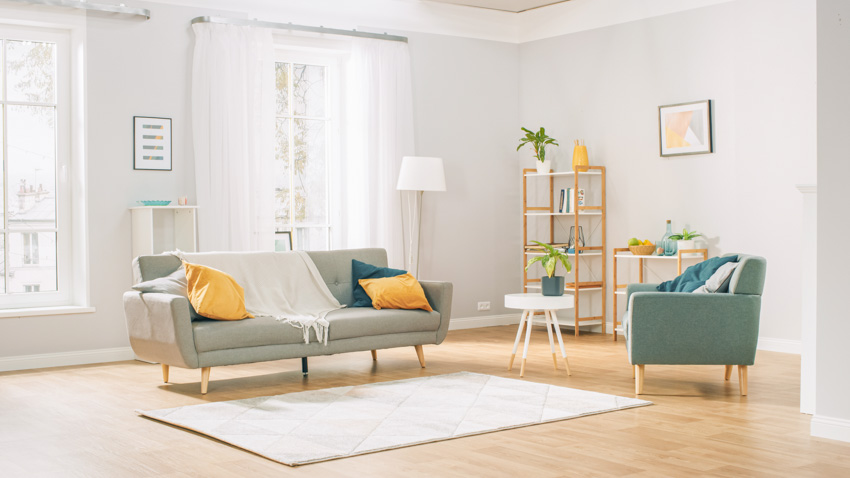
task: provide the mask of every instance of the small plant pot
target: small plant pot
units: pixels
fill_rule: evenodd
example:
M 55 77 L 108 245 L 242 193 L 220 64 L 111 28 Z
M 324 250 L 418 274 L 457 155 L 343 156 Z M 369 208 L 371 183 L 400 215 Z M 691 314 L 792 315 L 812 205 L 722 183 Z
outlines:
M 564 294 L 565 276 L 556 276 L 552 277 L 544 276 L 541 278 L 542 292 L 542 296 L 561 296 Z
M 682 250 L 695 249 L 695 242 L 692 238 L 691 240 L 680 240 L 676 241 L 677 247 L 677 251 Z
M 536 167 L 538 175 L 539 174 L 547 174 L 551 171 L 550 170 L 551 161 L 547 159 L 546 161 L 540 161 L 535 158 Z

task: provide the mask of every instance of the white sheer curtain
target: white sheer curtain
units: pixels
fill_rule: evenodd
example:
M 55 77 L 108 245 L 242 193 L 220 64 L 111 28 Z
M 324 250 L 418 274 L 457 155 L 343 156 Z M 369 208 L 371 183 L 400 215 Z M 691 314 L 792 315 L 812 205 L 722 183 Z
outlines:
M 381 40 L 356 39 L 352 41 L 351 52 L 345 69 L 344 88 L 343 138 L 341 152 L 342 196 L 341 207 L 342 247 L 384 247 L 387 251 L 390 266 L 402 268 L 404 261 L 401 194 L 395 189 L 402 156 L 414 154 L 414 143 L 411 68 L 407 43 Z
M 195 39 L 192 85 L 192 117 L 200 251 L 272 250 L 274 235 L 274 188 L 272 178 L 274 155 L 274 46 L 271 32 L 267 29 L 208 23 L 193 24 Z

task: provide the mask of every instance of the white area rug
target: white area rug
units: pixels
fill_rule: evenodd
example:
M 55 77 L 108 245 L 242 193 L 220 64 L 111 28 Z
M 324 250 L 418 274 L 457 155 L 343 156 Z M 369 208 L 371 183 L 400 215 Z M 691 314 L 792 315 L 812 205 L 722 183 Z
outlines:
M 287 465 L 299 465 L 437 441 L 648 405 L 652 402 L 606 394 L 466 372 L 452 374 L 302 392 L 149 411 L 138 411 L 144 416 L 201 433 Z

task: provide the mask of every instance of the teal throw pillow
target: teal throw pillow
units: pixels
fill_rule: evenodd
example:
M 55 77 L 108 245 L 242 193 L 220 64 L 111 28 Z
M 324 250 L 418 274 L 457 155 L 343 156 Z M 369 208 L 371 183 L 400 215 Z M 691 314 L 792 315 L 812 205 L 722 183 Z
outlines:
M 657 290 L 663 292 L 692 292 L 705 284 L 706 281 L 722 266 L 727 263 L 739 261 L 737 254 L 732 256 L 718 257 L 712 258 L 694 265 L 686 269 L 681 275 L 670 281 L 663 282 L 657 286 Z
M 353 302 L 350 307 L 373 307 L 372 301 L 358 281 L 361 279 L 373 279 L 394 277 L 408 273 L 407 271 L 385 267 L 379 267 L 352 259 Z

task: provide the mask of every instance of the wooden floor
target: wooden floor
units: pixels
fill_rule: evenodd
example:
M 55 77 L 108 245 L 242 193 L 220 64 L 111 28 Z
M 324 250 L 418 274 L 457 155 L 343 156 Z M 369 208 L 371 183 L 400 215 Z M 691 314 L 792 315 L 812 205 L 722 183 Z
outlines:
M 396 476 L 487 477 L 632 476 L 850 476 L 850 444 L 809 437 L 809 417 L 799 413 L 799 356 L 761 351 L 749 374 L 749 397 L 739 396 L 736 374 L 725 383 L 723 366 L 647 366 L 643 397 L 656 405 L 291 468 L 194 433 L 139 417 L 133 410 L 161 408 L 464 371 L 519 378 L 519 367 L 508 373 L 506 369 L 516 328 L 509 326 L 451 332 L 441 346 L 425 346 L 427 369 L 420 369 L 413 347 L 378 352 L 378 362 L 372 362 L 369 351 L 310 359 L 310 378 L 301 379 L 300 359 L 212 369 L 209 394 L 199 395 L 200 371 L 171 368 L 172 384 L 162 385 L 160 365 L 132 362 L 0 373 L 0 476 L 183 477 L 255 476 L 350 477 Z M 534 328 L 525 380 L 634 397 L 632 374 L 622 341 L 613 344 L 609 336 L 564 334 L 573 374 L 553 370 L 545 328 Z

